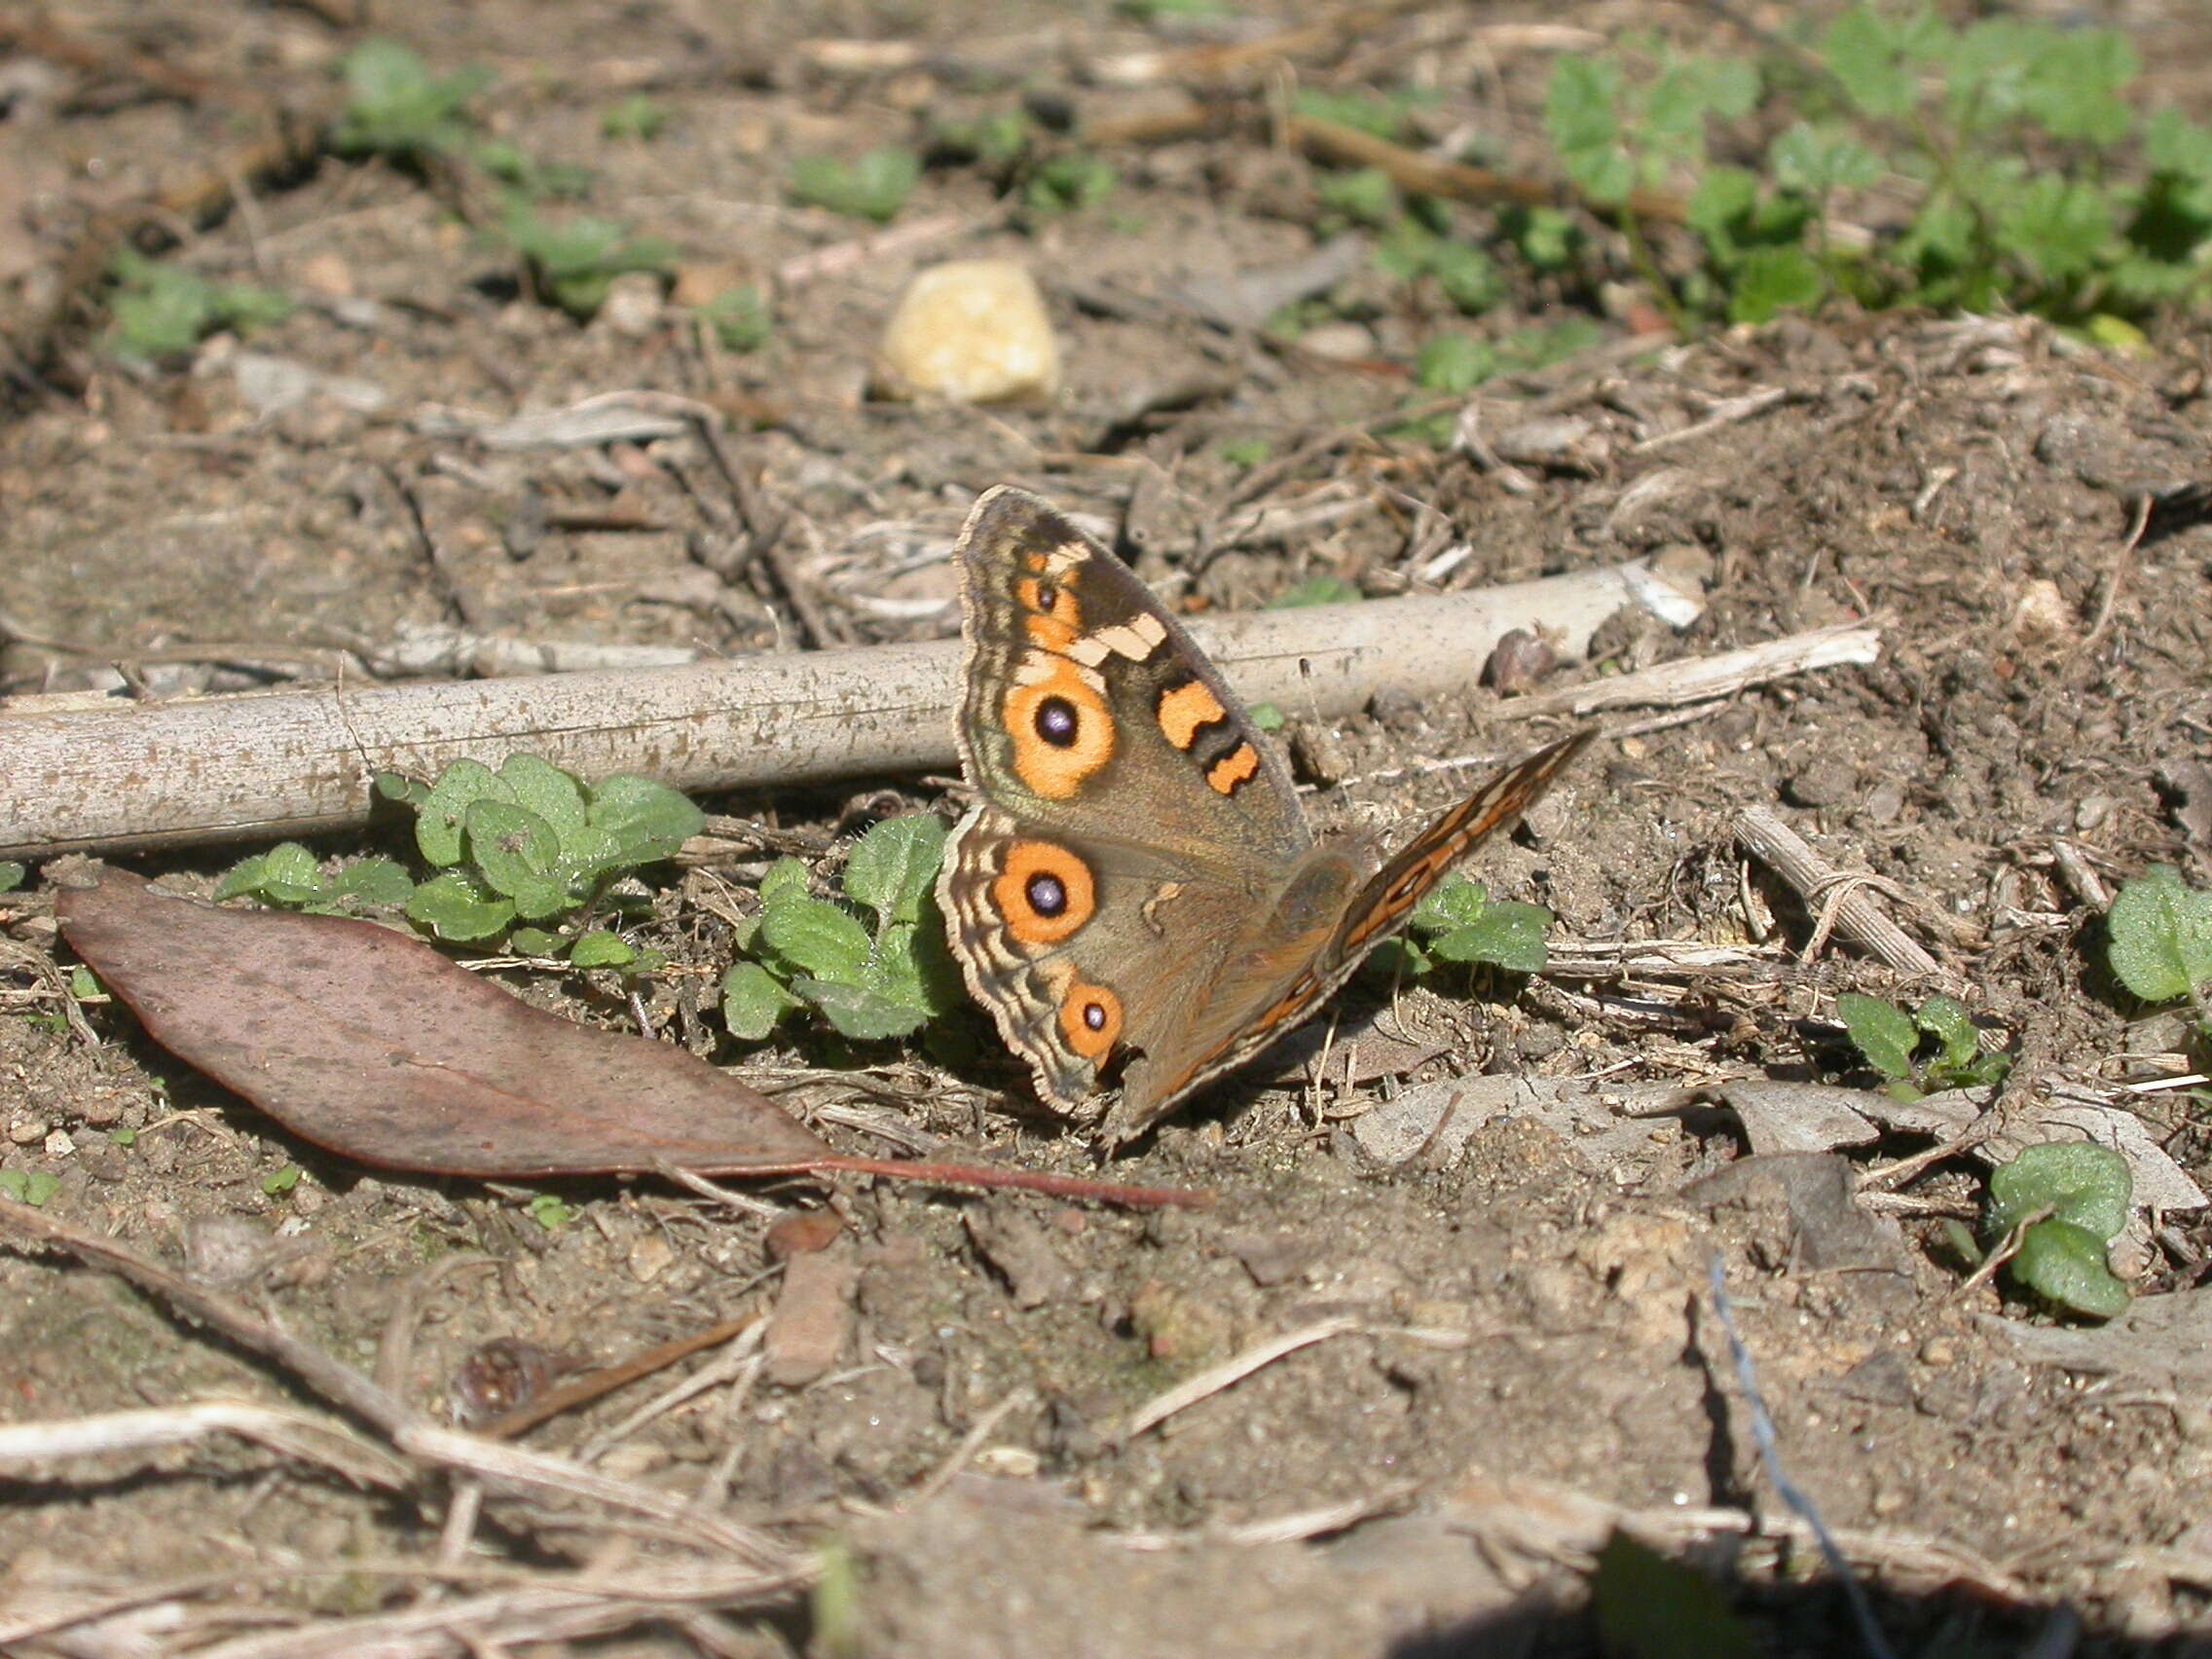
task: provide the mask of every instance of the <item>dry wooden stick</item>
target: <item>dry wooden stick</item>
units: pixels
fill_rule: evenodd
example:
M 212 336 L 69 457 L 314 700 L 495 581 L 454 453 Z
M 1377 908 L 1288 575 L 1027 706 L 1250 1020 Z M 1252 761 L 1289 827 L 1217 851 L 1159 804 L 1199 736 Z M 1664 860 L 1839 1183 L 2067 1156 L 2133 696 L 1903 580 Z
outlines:
M 1851 878 L 1822 858 L 1768 808 L 1757 806 L 1742 809 L 1736 823 L 1736 837 L 1744 849 L 1767 865 L 1812 905 L 1831 904 L 1834 930 L 1899 972 L 1953 985 L 1952 977 L 1934 958 L 1875 906 L 1862 890 L 1839 891 Z
M 1664 663 L 1651 668 L 1511 701 L 1500 712 L 1514 718 L 1567 714 L 1583 716 L 1608 707 L 1677 707 L 1714 700 L 1772 681 L 1834 666 L 1870 664 L 1880 658 L 1880 631 L 1874 624 L 1836 624 L 1737 650 Z
M 426 775 L 464 756 L 492 764 L 525 751 L 590 777 L 640 771 L 686 791 L 787 786 L 866 774 L 909 773 L 951 767 L 961 648 L 953 642 L 769 655 L 667 670 L 604 672 L 475 682 L 273 691 L 121 707 L 107 697 L 23 698 L 0 708 L 0 858 L 292 835 L 359 826 L 369 815 L 371 775 L 384 769 Z M 1583 654 L 1592 632 L 1651 581 L 1641 561 L 1485 590 L 1198 619 L 1192 631 L 1243 696 L 1327 717 L 1352 713 L 1384 689 L 1429 697 L 1469 687 L 1502 633 L 1544 628 L 1567 657 Z

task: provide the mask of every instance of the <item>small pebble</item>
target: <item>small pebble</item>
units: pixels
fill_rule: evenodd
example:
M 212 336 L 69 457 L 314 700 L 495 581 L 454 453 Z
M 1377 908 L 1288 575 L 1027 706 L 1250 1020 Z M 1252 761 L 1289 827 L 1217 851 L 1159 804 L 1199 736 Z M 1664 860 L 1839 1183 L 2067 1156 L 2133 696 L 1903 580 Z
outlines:
M 662 1275 L 676 1260 L 676 1250 L 664 1235 L 656 1231 L 643 1235 L 632 1244 L 627 1253 L 626 1265 L 631 1276 L 641 1283 L 650 1283 Z
M 912 278 L 888 320 L 877 351 L 877 387 L 886 397 L 935 398 L 973 403 L 1050 398 L 1059 387 L 1059 350 L 1041 292 L 1026 267 L 1013 260 L 983 259 L 947 262 L 923 270 Z
M 765 1247 L 772 1261 L 788 1261 L 793 1255 L 819 1251 L 826 1248 L 838 1237 L 843 1226 L 842 1220 L 835 1211 L 824 1208 L 798 1212 L 781 1219 L 771 1226 L 765 1236 Z
M 660 326 L 665 309 L 661 277 L 653 272 L 628 272 L 614 277 L 594 320 L 598 325 L 624 339 L 641 340 L 649 337 Z
M 1532 689 L 1557 666 L 1557 657 L 1552 647 L 1537 635 L 1527 630 L 1513 629 L 1499 638 L 1484 670 L 1484 681 L 1504 695 L 1517 695 Z
M 27 1146 L 43 1140 L 49 1131 L 48 1124 L 36 1120 L 18 1120 L 10 1125 L 9 1138 L 15 1145 Z

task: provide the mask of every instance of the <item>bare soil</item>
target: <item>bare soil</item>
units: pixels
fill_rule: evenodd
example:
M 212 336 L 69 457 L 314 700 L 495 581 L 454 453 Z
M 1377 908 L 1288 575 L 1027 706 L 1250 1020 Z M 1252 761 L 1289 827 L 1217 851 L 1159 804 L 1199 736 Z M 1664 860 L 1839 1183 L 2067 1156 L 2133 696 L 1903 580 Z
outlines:
M 501 452 L 436 432 L 434 408 L 501 416 L 630 387 L 679 392 L 723 411 L 743 461 L 797 518 L 786 552 L 838 644 L 945 636 L 958 628 L 945 546 L 977 490 L 1014 480 L 1119 526 L 1190 608 L 1253 607 L 1319 573 L 1390 594 L 1462 538 L 1445 584 L 1470 587 L 1662 551 L 1705 577 L 1708 608 L 1687 631 L 1622 624 L 1604 644 L 1624 670 L 1871 617 L 1882 656 L 1673 715 L 1634 710 L 1481 878 L 1559 914 L 1556 945 L 1663 940 L 1733 947 L 1726 971 L 1461 978 L 1346 999 L 1331 1071 L 1281 1052 L 1226 1081 L 1113 1167 L 1115 1178 L 1212 1188 L 1211 1209 L 1144 1215 L 855 1182 L 834 1191 L 853 1309 L 835 1367 L 805 1387 L 706 1388 L 597 1451 L 598 1466 L 823 1554 L 815 1589 L 641 1609 L 591 1633 L 431 1616 L 513 1572 L 622 1576 L 675 1549 L 652 1530 L 494 1496 L 446 1589 L 429 1582 L 453 1493 L 436 1475 L 381 1494 L 272 1449 L 218 1440 L 0 1480 L 0 1648 L 29 1654 L 244 1652 L 249 1634 L 298 1652 L 1357 1655 L 1594 1651 L 1587 1568 L 1615 1520 L 1717 1575 L 1768 1652 L 1863 1652 L 1844 1600 L 1775 1491 L 1707 1283 L 1716 1252 L 1788 1474 L 1841 1537 L 1897 1652 L 2212 1653 L 2212 1426 L 2202 1371 L 2053 1366 L 2015 1339 L 2051 1316 L 1961 1272 L 1940 1223 L 1974 1213 L 1983 1166 L 1952 1159 L 1905 1188 L 1922 1205 L 1821 1212 L 1829 1163 L 1753 1177 L 1741 1124 L 1706 1095 L 1583 1131 L 1523 1111 L 1379 1163 L 1357 1123 L 1414 1085 L 1472 1073 L 1589 1080 L 1599 1102 L 1742 1077 L 1871 1083 L 1832 1016 L 1837 991 L 1920 992 L 1837 940 L 1802 960 L 1818 916 L 1737 848 L 1735 813 L 1771 804 L 1956 975 L 2029 1095 L 2060 1077 L 2113 1092 L 2186 1046 L 2178 1023 L 2132 1009 L 2103 972 L 2094 888 L 2166 862 L 2212 881 L 2212 540 L 2189 524 L 2130 539 L 2144 497 L 2204 478 L 2206 335 L 2192 324 L 2120 360 L 2018 320 L 1829 316 L 1673 346 L 1628 338 L 1481 388 L 1478 428 L 1493 442 L 1569 421 L 1571 442 L 1504 468 L 1389 432 L 1418 342 L 1455 320 L 1437 299 L 1374 280 L 1348 360 L 1218 332 L 1174 300 L 1178 287 L 1305 256 L 1317 240 L 1309 164 L 1247 132 L 1115 150 L 1123 185 L 1101 204 L 1019 227 L 974 167 L 929 171 L 898 224 L 948 217 L 941 234 L 782 283 L 766 348 L 724 351 L 646 283 L 583 326 L 537 300 L 431 179 L 324 157 L 201 222 L 171 214 L 190 270 L 290 294 L 285 320 L 154 372 L 103 356 L 65 295 L 100 215 L 204 178 L 273 102 L 313 100 L 360 30 L 344 5 L 148 9 L 77 0 L 46 15 L 90 61 L 27 41 L 1 62 L 0 271 L 18 354 L 0 450 L 0 658 L 14 693 L 134 682 L 158 694 L 240 687 L 276 648 L 374 646 L 409 625 L 731 653 L 798 645 L 778 586 L 707 569 L 693 441 Z M 366 1174 L 289 1137 L 93 1005 L 94 1048 L 51 1018 L 36 964 L 65 957 L 37 882 L 1 903 L 0 1167 L 55 1176 L 48 1210 L 232 1287 L 293 1334 L 367 1370 L 412 1315 L 404 1396 L 439 1413 L 469 1356 L 506 1338 L 580 1366 L 606 1364 L 773 1296 L 759 1216 L 656 1182 L 569 1184 L 550 1230 L 513 1190 Z M 715 8 L 386 2 L 374 27 L 495 75 L 480 106 L 500 137 L 593 170 L 587 206 L 765 283 L 790 260 L 870 233 L 782 196 L 792 156 L 911 141 L 918 124 L 1009 109 L 1026 88 L 1098 120 L 1173 96 L 1070 72 L 1161 41 L 1105 6 Z M 27 1247 L 0 1253 L 0 1420 L 30 1423 L 225 1397 L 318 1409 L 280 1373 L 109 1277 Z M 1025 259 L 1047 285 L 1070 366 L 1053 408 L 961 411 L 869 401 L 868 345 L 919 264 L 985 252 Z M 940 1150 L 1044 1168 L 1091 1167 L 977 1017 L 949 1064 L 899 1047 L 835 1059 L 817 1042 L 715 1057 L 771 1081 L 837 1064 L 793 1109 L 861 1101 Z M 1480 118 L 1524 151 L 1555 42 L 1519 25 L 1719 27 L 1664 6 L 1411 11 L 1308 61 L 1321 85 L 1411 77 L 1444 92 L 1423 122 Z M 1452 800 L 1469 774 L 1426 763 L 1518 751 L 1560 727 L 1519 719 L 1471 664 L 1464 696 L 1346 721 L 1316 814 L 1401 826 Z M 657 1031 L 720 965 L 694 903 L 756 881 L 766 860 L 682 873 L 657 944 L 685 968 L 644 999 Z M 843 833 L 941 791 L 903 778 L 710 804 L 769 825 Z M 1356 504 L 1309 528 L 1189 558 L 1253 475 L 1242 440 L 1282 465 L 1262 499 Z M 2212 109 L 2192 8 L 2120 7 L 2167 98 Z M 1206 1366 L 1332 1319 L 1334 1331 L 1134 1437 L 1129 1414 Z M 249 352 L 374 383 L 381 406 L 252 404 Z M 2200 1209 L 2164 1216 L 2135 1262 L 2145 1296 L 2198 1285 L 2212 1238 Z M 2181 1088 L 2126 1096 L 2180 1169 L 2212 1180 L 2202 1099 Z M 582 1448 L 672 1380 L 663 1376 L 535 1430 L 532 1447 Z M 11 1615 L 169 1586 L 140 1612 L 7 1640 Z M 1362 1030 L 1425 1037 L 1432 1057 L 1346 1085 L 1343 1052 Z M 586 1021 L 629 1022 L 620 995 L 572 977 L 530 992 Z M 651 141 L 604 137 L 598 112 L 642 90 L 669 118 Z M 1501 334 L 1598 298 L 1530 287 L 1478 329 Z M 144 871 L 205 884 L 240 848 L 133 859 Z M 826 40 L 922 44 L 914 59 L 855 69 Z M 421 1629 L 372 1650 L 360 1621 L 412 1609 Z M 1930 1144 L 1901 1133 L 1849 1152 L 1854 1171 Z M 898 1150 L 830 1117 L 823 1132 L 869 1155 Z M 779 1212 L 824 1201 L 793 1183 L 762 1192 Z M 1248 30 L 1328 17 L 1287 5 Z

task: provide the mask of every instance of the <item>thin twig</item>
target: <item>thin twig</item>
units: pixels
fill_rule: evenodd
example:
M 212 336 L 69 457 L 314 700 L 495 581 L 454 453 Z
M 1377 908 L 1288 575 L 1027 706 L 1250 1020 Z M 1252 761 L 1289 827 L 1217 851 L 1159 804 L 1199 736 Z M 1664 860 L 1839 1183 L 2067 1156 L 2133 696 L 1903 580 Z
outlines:
M 1738 841 L 1809 902 L 1834 889 L 1842 875 L 1768 808 L 1753 805 L 1739 812 L 1735 829 Z M 1834 906 L 1833 930 L 1901 973 L 1953 987 L 1955 980 L 1934 958 L 1883 913 L 1860 891 L 1841 894 Z
M 1134 1413 L 1120 1437 L 1124 1443 L 1183 1411 L 1230 1387 L 1279 1359 L 1302 1348 L 1362 1328 L 1358 1320 L 1341 1316 L 1326 1319 L 1270 1340 L 1202 1372 L 1162 1392 Z
M 489 1440 L 509 1440 L 564 1412 L 588 1403 L 701 1350 L 731 1340 L 761 1322 L 762 1311 L 754 1309 L 682 1338 L 664 1343 L 614 1364 L 578 1377 L 480 1425 L 474 1431 Z

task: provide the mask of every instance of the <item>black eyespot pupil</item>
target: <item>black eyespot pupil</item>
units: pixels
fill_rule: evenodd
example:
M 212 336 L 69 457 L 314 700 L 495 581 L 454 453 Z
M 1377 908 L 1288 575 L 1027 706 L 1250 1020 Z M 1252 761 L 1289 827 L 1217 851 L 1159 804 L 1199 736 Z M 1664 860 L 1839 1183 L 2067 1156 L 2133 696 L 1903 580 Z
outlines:
M 1045 583 L 1039 583 L 1036 592 L 1038 609 L 1049 613 L 1056 609 L 1058 595 L 1057 587 Z
M 1033 912 L 1046 917 L 1057 917 L 1067 908 L 1067 894 L 1063 882 L 1052 874 L 1041 872 L 1029 877 L 1024 891 Z
M 1092 1002 L 1085 1005 L 1082 1015 L 1084 1023 L 1088 1030 L 1095 1032 L 1103 1030 L 1106 1023 L 1106 1012 L 1100 1003 Z
M 1057 696 L 1045 698 L 1038 706 L 1035 717 L 1035 728 L 1039 737 L 1048 743 L 1060 748 L 1071 747 L 1078 738 L 1079 721 L 1077 709 L 1065 699 Z

